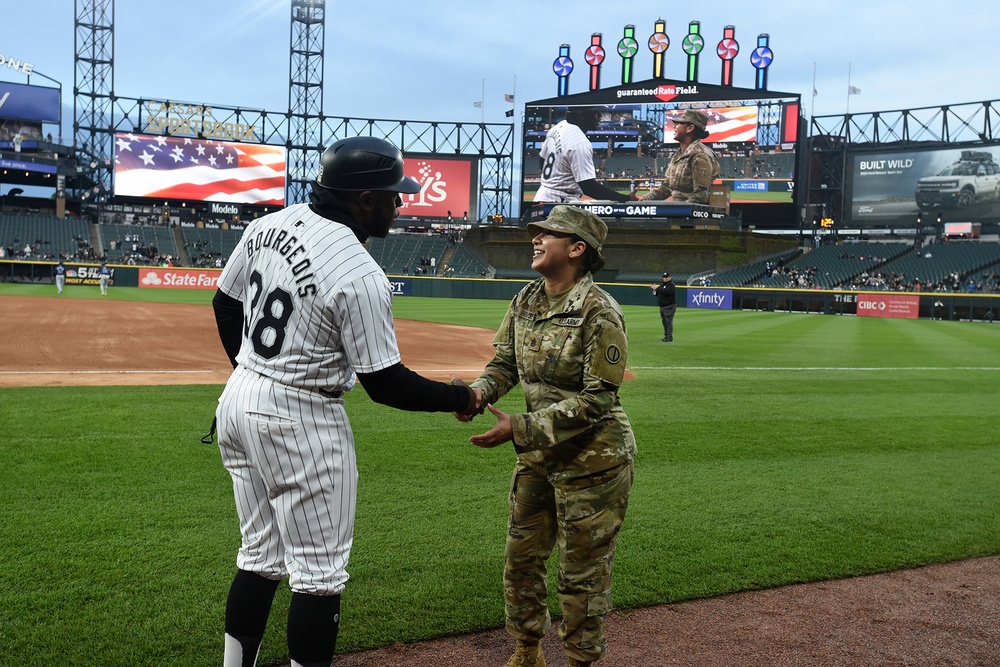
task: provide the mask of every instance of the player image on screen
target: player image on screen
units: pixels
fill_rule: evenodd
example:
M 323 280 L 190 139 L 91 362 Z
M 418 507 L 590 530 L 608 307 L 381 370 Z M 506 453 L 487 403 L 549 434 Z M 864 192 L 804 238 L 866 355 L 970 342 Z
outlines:
M 559 203 L 580 200 L 585 195 L 594 199 L 624 202 L 635 198 L 633 194 L 625 195 L 598 183 L 594 160 L 593 147 L 585 132 L 598 128 L 602 111 L 601 107 L 585 107 L 568 111 L 566 119 L 559 122 L 547 132 L 541 151 L 541 184 L 534 198 L 535 202 Z

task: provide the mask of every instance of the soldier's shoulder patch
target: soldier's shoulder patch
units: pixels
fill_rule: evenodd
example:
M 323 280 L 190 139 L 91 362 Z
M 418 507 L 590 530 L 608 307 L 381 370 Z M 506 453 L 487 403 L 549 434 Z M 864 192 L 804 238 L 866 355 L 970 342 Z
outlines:
M 609 323 L 605 323 L 598 329 L 598 339 L 593 350 L 590 373 L 594 376 L 611 385 L 620 386 L 623 381 L 628 347 L 626 334 L 623 330 Z
M 615 365 L 621 362 L 623 357 L 623 351 L 616 345 L 611 343 L 605 350 L 605 358 L 609 364 Z

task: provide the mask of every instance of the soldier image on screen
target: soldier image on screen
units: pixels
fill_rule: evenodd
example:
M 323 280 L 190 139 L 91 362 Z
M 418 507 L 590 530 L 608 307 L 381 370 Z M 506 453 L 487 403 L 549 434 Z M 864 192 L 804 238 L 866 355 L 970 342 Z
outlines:
M 308 204 L 296 204 L 251 222 L 221 275 L 213 303 L 220 337 L 234 370 L 220 398 L 216 414 L 220 455 L 232 480 L 242 540 L 225 611 L 224 667 L 254 667 L 278 583 L 287 576 L 292 592 L 287 621 L 287 646 L 292 667 L 328 667 L 334 654 L 340 617 L 340 597 L 349 577 L 346 569 L 353 541 L 358 479 L 353 432 L 342 397 L 359 381 L 373 401 L 403 410 L 472 413 L 478 408 L 481 391 L 426 379 L 403 366 L 394 330 L 391 287 L 388 278 L 363 245 L 371 235 L 384 239 L 399 214 L 402 193 L 418 193 L 421 185 L 404 175 L 402 153 L 390 143 L 375 137 L 353 137 L 337 141 L 323 153 Z
M 584 195 L 593 199 L 620 202 L 635 200 L 635 194 L 622 194 L 599 183 L 594 164 L 594 150 L 585 132 L 598 128 L 603 109 L 599 107 L 583 107 L 567 110 L 567 117 L 548 130 L 541 151 L 541 184 L 534 197 L 534 202 L 559 203 L 581 200 Z
M 707 204 L 709 200 L 709 189 L 713 182 L 720 177 L 720 167 L 717 157 L 711 149 L 703 144 L 702 140 L 710 136 L 706 128 L 710 118 L 704 113 L 689 109 L 672 121 L 674 126 L 674 139 L 681 146 L 671 159 L 664 181 L 647 195 L 639 197 L 639 201 L 656 200 L 677 201 Z

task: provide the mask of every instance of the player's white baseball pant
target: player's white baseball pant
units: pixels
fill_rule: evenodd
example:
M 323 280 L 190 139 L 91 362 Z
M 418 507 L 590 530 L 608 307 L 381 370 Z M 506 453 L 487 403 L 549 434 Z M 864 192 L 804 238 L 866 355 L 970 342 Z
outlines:
M 358 475 L 351 429 L 342 399 L 277 383 L 238 366 L 221 395 L 217 414 L 219 445 L 225 467 L 231 473 L 242 539 L 237 558 L 237 567 L 275 580 L 288 574 L 291 590 L 316 595 L 333 595 L 342 591 L 348 578 L 346 569 L 353 538 Z

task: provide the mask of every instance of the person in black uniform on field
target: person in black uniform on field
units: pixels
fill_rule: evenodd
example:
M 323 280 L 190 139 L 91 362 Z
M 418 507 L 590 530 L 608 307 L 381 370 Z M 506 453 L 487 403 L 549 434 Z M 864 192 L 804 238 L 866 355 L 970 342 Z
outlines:
M 671 278 L 671 273 L 663 273 L 661 285 L 651 284 L 649 286 L 657 298 L 664 331 L 664 336 L 660 342 L 673 342 L 673 320 L 676 310 L 676 288 Z

